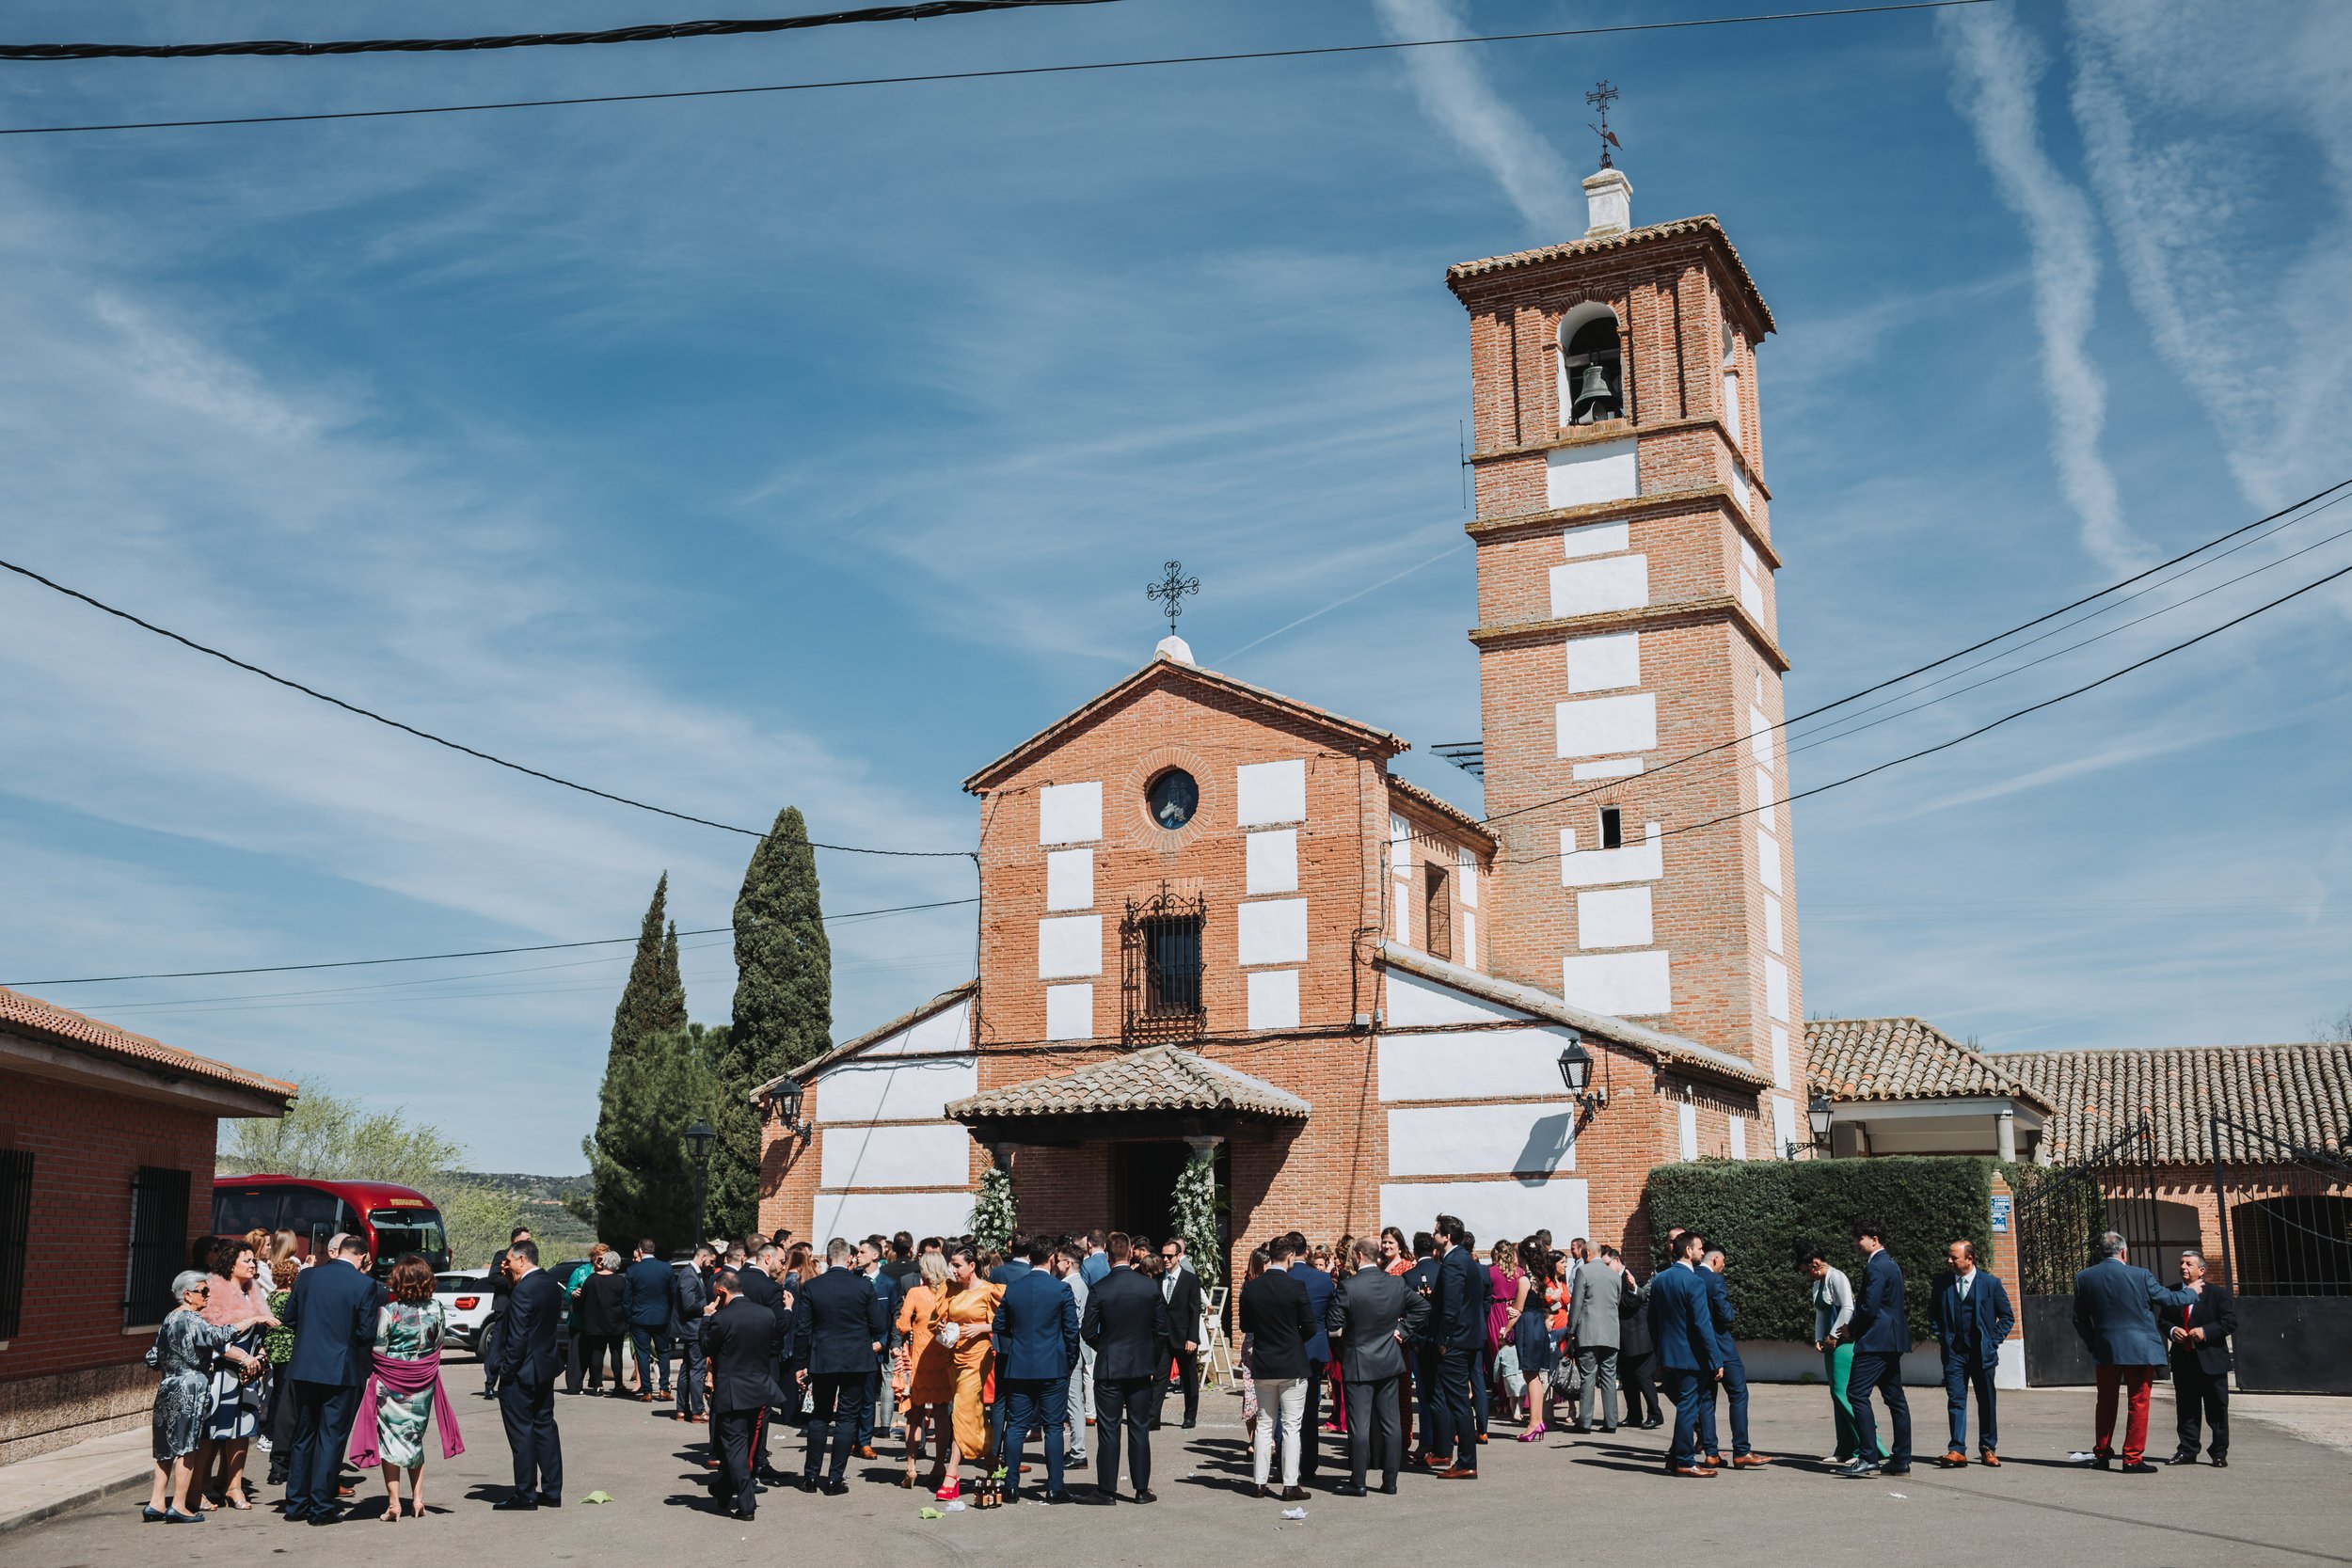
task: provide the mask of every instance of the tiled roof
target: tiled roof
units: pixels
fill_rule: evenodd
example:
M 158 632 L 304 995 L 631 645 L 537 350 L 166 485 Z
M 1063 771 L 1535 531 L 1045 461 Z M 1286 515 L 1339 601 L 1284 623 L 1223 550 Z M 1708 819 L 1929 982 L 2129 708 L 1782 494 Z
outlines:
M 2322 1148 L 2352 1148 L 2352 1042 L 2001 1053 L 1992 1058 L 2046 1100 L 2056 1113 L 2045 1132 L 2052 1155 L 2059 1164 L 2081 1157 L 2125 1132 L 2145 1114 L 2152 1127 L 2157 1162 L 2193 1164 L 2210 1161 L 2213 1151 L 2207 1117 L 2216 1113 L 2291 1144 Z M 2224 1157 L 2273 1159 L 2278 1151 L 2252 1140 L 2242 1144 L 2224 1130 Z
M 1006 1085 L 949 1103 L 945 1113 L 957 1120 L 1153 1112 L 1226 1112 L 1280 1120 L 1305 1120 L 1311 1110 L 1309 1102 L 1273 1085 L 1175 1046 L 1161 1046 L 1083 1067 L 1068 1073 Z
M 1496 837 L 1480 820 L 1422 787 L 1392 774 L 1387 779 L 1392 792 L 1428 810 L 1465 831 L 1491 847 L 1498 844 Z
M 1742 293 L 1768 333 L 1775 329 L 1773 320 L 1741 259 L 1713 214 L 1705 214 L 1630 229 L 1620 234 L 1584 239 L 1459 263 L 1448 268 L 1447 282 L 1459 294 L 1462 283 L 1517 269 L 1622 249 L 1658 241 L 1685 237 L 1710 238 L 1721 249 Z
M 774 1094 L 787 1076 L 806 1085 L 817 1074 L 884 1037 L 910 1028 L 977 991 L 977 979 L 948 990 L 913 1009 L 833 1048 L 792 1071 L 775 1077 L 752 1090 L 749 1097 L 756 1103 Z
M 163 1077 L 186 1076 L 255 1092 L 282 1101 L 291 1101 L 297 1094 L 297 1085 L 196 1054 L 7 988 L 0 988 L 0 1030 L 89 1052 Z
M 996 781 L 1092 719 L 1152 682 L 1172 680 L 1194 682 L 1242 698 L 1293 720 L 1343 736 L 1386 758 L 1409 750 L 1409 743 L 1393 734 L 1330 712 L 1237 679 L 1162 654 L 1138 671 L 1060 719 L 968 777 L 961 785 L 968 793 L 980 794 Z
M 1571 1004 L 1548 991 L 1470 970 L 1385 939 L 1377 950 L 1384 963 L 1482 999 L 1638 1051 L 1660 1062 L 1752 1088 L 1769 1086 L 1771 1080 L 1754 1065 L 1729 1053 L 1613 1016 L 1597 1013 Z
M 1809 1088 L 1839 1101 L 1874 1101 L 1919 1099 L 2002 1097 L 2026 1099 L 2049 1111 L 2050 1104 L 1985 1055 L 1959 1042 L 1917 1018 L 1898 1018 L 1815 1020 L 1805 1024 Z

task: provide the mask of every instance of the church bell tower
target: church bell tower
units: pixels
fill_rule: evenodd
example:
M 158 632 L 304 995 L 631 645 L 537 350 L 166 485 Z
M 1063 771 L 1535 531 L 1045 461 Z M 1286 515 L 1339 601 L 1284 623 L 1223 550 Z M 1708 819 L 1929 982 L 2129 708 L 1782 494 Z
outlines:
M 1633 227 L 1629 181 L 1605 164 L 1585 184 L 1591 226 L 1581 239 L 1451 267 L 1447 283 L 1470 315 L 1479 618 L 1486 814 L 1499 837 L 1490 942 L 1493 970 L 1602 1013 L 1638 1020 L 1741 1056 L 1772 1078 L 1770 1154 L 1796 1137 L 1804 1068 L 1782 689 L 1773 578 L 1783 562 L 1772 539 L 1757 398 L 1757 345 L 1774 328 L 1769 308 L 1713 215 Z

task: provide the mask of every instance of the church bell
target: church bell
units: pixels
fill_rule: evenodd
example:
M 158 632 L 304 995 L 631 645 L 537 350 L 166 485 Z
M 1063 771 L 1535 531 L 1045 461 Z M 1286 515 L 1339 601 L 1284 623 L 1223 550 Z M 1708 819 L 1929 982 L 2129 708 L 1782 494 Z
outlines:
M 1596 360 L 1583 366 L 1572 411 L 1573 423 L 1583 424 L 1618 417 L 1620 412 L 1617 396 L 1611 388 L 1603 366 Z

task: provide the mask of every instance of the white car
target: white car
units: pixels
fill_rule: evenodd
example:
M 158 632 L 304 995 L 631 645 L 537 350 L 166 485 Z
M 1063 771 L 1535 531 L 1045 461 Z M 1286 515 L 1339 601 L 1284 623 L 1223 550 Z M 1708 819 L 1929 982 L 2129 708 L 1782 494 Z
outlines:
M 447 1272 L 435 1276 L 435 1296 L 444 1309 L 447 1341 L 462 1350 L 478 1353 L 483 1331 L 490 1316 L 493 1301 L 486 1270 Z

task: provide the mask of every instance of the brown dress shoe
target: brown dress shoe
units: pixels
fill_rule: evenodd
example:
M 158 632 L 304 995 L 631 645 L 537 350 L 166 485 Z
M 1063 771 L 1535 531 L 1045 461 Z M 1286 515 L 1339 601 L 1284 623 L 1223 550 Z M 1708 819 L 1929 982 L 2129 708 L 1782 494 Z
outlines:
M 1432 1472 L 1438 1479 L 1457 1480 L 1476 1480 L 1479 1474 L 1475 1467 L 1465 1467 L 1457 1464 L 1451 1466 Z
M 873 1460 L 878 1458 L 877 1451 L 869 1445 L 859 1446 L 854 1451 L 857 1458 L 864 1460 Z
M 1938 1463 L 1944 1467 L 1950 1468 L 1964 1467 L 1967 1463 L 1965 1452 L 1955 1448 L 1944 1454 Z
M 1719 1473 L 1713 1468 L 1695 1466 L 1674 1465 L 1669 1467 L 1669 1473 L 1677 1477 L 1702 1479 L 1711 1479 Z
M 1768 1457 L 1757 1454 L 1751 1453 L 1733 1456 L 1731 1463 L 1733 1468 L 1756 1468 L 1767 1466 L 1772 1462 Z
M 1986 1466 L 1994 1467 L 2000 1467 L 2001 1462 L 1996 1452 L 1988 1449 L 1980 1457 L 1980 1463 Z

